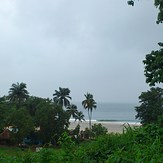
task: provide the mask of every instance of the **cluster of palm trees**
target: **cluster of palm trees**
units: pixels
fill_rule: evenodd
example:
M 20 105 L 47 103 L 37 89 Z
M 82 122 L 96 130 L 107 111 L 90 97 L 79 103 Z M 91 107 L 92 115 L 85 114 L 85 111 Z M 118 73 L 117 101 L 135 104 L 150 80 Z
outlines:
M 53 100 L 55 104 L 62 106 L 63 109 L 66 109 L 66 111 L 68 114 L 70 118 L 71 118 L 71 117 L 75 119 L 75 121 L 78 120 L 79 122 L 83 122 L 81 121 L 85 120 L 84 117 L 83 112 L 79 111 L 81 112 L 79 112 L 76 105 L 75 104 L 71 104 L 70 101 L 72 98 L 70 96 L 70 90 L 67 88 L 63 88 L 59 87 L 59 91 L 57 90 L 55 90 L 55 93 L 53 95 Z
M 65 108 L 70 117 L 72 117 L 76 120 L 74 121 L 78 120 L 79 122 L 83 122 L 81 121 L 85 120 L 84 117 L 83 112 L 79 111 L 78 110 L 76 105 L 70 103 L 71 98 L 70 95 L 70 90 L 67 88 L 63 88 L 59 87 L 59 90 L 55 90 L 55 92 L 53 95 L 53 100 L 55 104 L 60 105 L 61 105 L 64 110 Z M 16 103 L 17 108 L 21 108 L 20 107 L 24 101 L 25 102 L 28 97 L 29 97 L 29 93 L 26 88 L 27 88 L 25 83 L 15 83 L 17 84 L 12 84 L 11 88 L 9 90 L 9 94 L 8 99 L 12 102 Z M 93 99 L 93 95 L 89 93 L 88 93 L 83 96 L 85 96 L 85 100 L 82 101 L 82 104 L 84 108 L 88 110 L 89 123 L 89 127 L 91 130 L 91 123 L 92 113 L 93 109 L 95 109 L 97 105 L 96 104 L 95 100 Z
M 75 121 L 78 120 L 80 121 L 85 120 L 84 117 L 83 113 L 81 111 L 79 112 L 76 105 L 72 104 L 71 105 L 69 99 L 71 99 L 70 95 L 69 97 L 70 91 L 68 88 L 63 88 L 59 87 L 59 91 L 55 90 L 55 93 L 53 94 L 54 98 L 53 97 L 54 102 L 56 102 L 58 104 L 62 105 L 62 107 L 65 107 L 70 116 L 71 116 L 76 119 L 75 120 Z M 96 109 L 97 105 L 94 99 L 93 100 L 93 95 L 89 93 L 88 93 L 83 96 L 85 96 L 85 100 L 82 101 L 82 104 L 84 108 L 88 110 L 89 123 L 89 127 L 91 130 L 91 125 L 92 113 L 93 109 Z
M 69 104 L 71 105 L 67 106 L 66 110 L 71 118 L 71 115 L 73 119 L 74 118 L 76 122 L 77 119 L 80 123 L 81 122 L 84 120 L 85 121 L 84 115 L 82 111 L 78 111 L 77 106 L 74 104 Z

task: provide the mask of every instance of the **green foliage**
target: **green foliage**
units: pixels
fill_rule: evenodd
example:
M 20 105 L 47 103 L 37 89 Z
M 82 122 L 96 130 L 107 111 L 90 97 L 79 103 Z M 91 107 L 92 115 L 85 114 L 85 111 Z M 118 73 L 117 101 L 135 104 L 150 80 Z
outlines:
M 73 160 L 75 147 L 75 143 L 74 142 L 69 135 L 68 135 L 65 131 L 59 139 L 59 143 L 62 148 L 64 151 L 63 155 L 64 161 L 69 162 L 71 161 L 69 160 Z
M 51 142 L 57 145 L 57 142 L 62 133 L 68 130 L 70 116 L 68 114 L 63 108 L 53 103 L 52 100 L 27 95 L 29 94 L 26 88 L 26 83 L 17 83 L 12 85 L 9 91 L 9 95 L 4 97 L 0 98 L 0 116 L 1 120 L 0 125 L 0 131 L 2 131 L 4 127 L 8 126 L 12 126 L 13 131 L 11 135 L 12 135 L 12 142 L 16 143 L 21 142 L 25 138 L 29 138 L 31 142 L 36 142 L 34 143 L 40 142 L 47 143 Z M 64 104 L 68 104 L 66 101 L 67 98 L 72 99 L 69 96 L 70 90 L 67 88 L 60 88 L 60 91 L 55 92 L 62 96 L 57 96 Z M 33 130 L 37 128 L 37 131 Z
M 49 143 L 50 142 L 51 138 L 54 134 L 54 129 L 53 129 L 55 122 L 54 123 L 55 119 L 55 116 L 56 114 L 54 110 L 48 102 L 45 101 L 47 100 L 43 100 L 39 105 L 35 113 L 35 119 L 34 117 L 35 122 L 35 126 L 39 128 L 38 133 L 40 140 L 41 140 L 45 143 Z
M 106 135 L 107 133 L 108 132 L 106 127 L 102 126 L 102 124 L 98 123 L 100 124 L 94 124 L 91 129 L 87 128 L 85 128 L 85 130 L 80 132 L 81 138 L 86 139 L 84 140 L 88 139 L 92 139 L 97 138 L 97 137 L 102 135 Z
M 80 129 L 80 125 L 78 124 L 75 128 L 75 129 L 70 131 L 69 134 L 74 142 L 76 143 L 80 143 L 81 141 Z
M 6 124 L 6 119 L 8 115 L 8 109 L 9 111 L 8 107 L 8 103 L 6 101 L 6 97 L 4 96 L 5 97 L 1 97 L 0 100 L 0 132 L 3 131 L 4 128 Z
M 163 48 L 162 48 L 159 50 L 153 51 L 149 54 L 147 54 L 145 60 L 143 60 L 143 62 L 145 65 L 145 70 L 144 70 L 146 78 L 146 82 L 149 83 L 150 86 L 155 86 L 156 83 L 162 83 L 163 81 Z M 160 46 L 162 46 L 162 43 L 159 43 Z
M 41 150 L 39 154 L 41 155 L 39 155 L 40 157 L 40 162 L 45 163 L 43 162 L 48 163 L 53 163 L 54 159 L 53 154 L 54 153 L 51 149 L 47 149 L 45 148 Z
M 40 139 L 44 141 L 44 143 L 48 143 L 52 141 L 58 142 L 60 146 L 56 149 L 43 147 L 42 151 L 36 152 L 32 152 L 28 150 L 16 152 L 4 152 L 0 149 L 0 162 L 20 162 L 28 163 L 33 162 L 39 163 L 50 162 L 90 163 L 97 162 L 115 162 L 119 163 L 144 162 L 163 162 L 163 153 L 162 155 L 163 147 L 163 131 L 162 126 L 163 122 L 162 97 L 162 88 L 151 88 L 151 90 L 147 92 L 143 92 L 140 98 L 141 105 L 136 108 L 138 112 L 137 117 L 141 119 L 145 126 L 142 126 L 133 128 L 129 126 L 125 126 L 125 132 L 122 134 L 107 134 L 107 129 L 100 124 L 94 124 L 91 129 L 86 128 L 85 131 L 80 132 L 80 125 L 78 125 L 73 132 L 68 135 L 68 130 L 70 114 L 59 105 L 55 105 L 51 100 L 34 97 L 31 97 L 27 100 L 20 100 L 23 105 L 19 105 L 19 109 L 15 109 L 12 102 L 9 106 L 7 100 L 0 98 L 0 107 L 1 119 L 6 119 L 6 122 L 1 124 L 1 128 L 7 123 L 15 128 L 15 132 L 13 132 L 14 137 L 17 142 L 21 142 L 24 137 L 31 134 L 35 126 L 41 128 L 38 132 Z M 87 109 L 90 114 L 89 120 L 91 121 L 91 116 L 93 108 L 96 108 L 96 103 L 91 94 L 85 94 L 86 99 L 82 102 L 83 106 Z M 89 139 L 84 139 L 80 144 L 82 136 Z M 147 122 L 152 122 L 150 125 L 147 125 Z M 156 125 L 152 123 L 157 121 Z M 74 113 L 77 115 L 78 111 Z
M 23 138 L 29 134 L 30 132 L 34 130 L 34 126 L 33 121 L 31 117 L 28 113 L 27 110 L 20 108 L 22 109 L 16 110 L 18 109 L 12 109 L 12 111 L 8 117 L 7 122 L 8 126 L 12 126 L 12 132 L 13 140 L 15 140 L 15 144 L 17 141 L 17 143 L 22 142 Z
M 157 126 L 158 125 L 153 124 L 142 127 L 141 127 L 133 129 L 130 127 L 127 128 L 127 132 L 121 136 L 125 139 L 126 142 L 124 147 L 114 151 L 113 154 L 110 155 L 107 161 L 110 162 L 112 161 L 113 163 L 114 161 L 121 162 L 158 162 L 162 160 L 163 160 L 162 150 L 161 143 L 162 145 L 161 138 L 162 134 L 161 130 L 163 130 Z
M 133 130 L 130 126 L 126 127 L 126 132 L 123 134 L 111 134 L 99 137 L 95 140 L 82 145 L 78 150 L 76 153 L 76 155 L 81 162 L 109 162 L 107 163 L 114 162 L 122 162 L 126 163 L 135 162 L 151 162 L 149 161 L 157 162 L 162 159 L 163 159 L 163 156 L 161 152 L 162 148 L 161 147 L 161 136 L 163 135 L 160 128 L 157 126 L 153 125 L 149 125 L 149 126 L 134 128 Z
M 91 141 L 89 141 L 86 143 L 80 146 L 80 147 L 76 153 L 77 158 L 83 162 L 104 162 L 108 157 L 116 148 L 117 144 L 119 144 L 118 134 L 117 136 L 116 136 L 112 134 L 108 135 L 107 135 L 99 137 L 95 140 Z
M 163 115 L 163 89 L 156 87 L 158 88 L 151 88 L 150 91 L 144 92 L 143 91 L 139 97 L 141 105 L 136 107 L 136 111 L 137 113 L 136 118 L 140 119 L 142 124 L 153 123 L 158 121 L 159 117 Z
M 102 126 L 102 125 L 100 122 L 99 124 L 95 124 L 92 126 L 92 130 L 91 130 L 93 137 L 98 137 L 96 136 L 104 135 L 108 132 L 106 127 Z
M 128 4 L 129 5 L 134 6 L 134 2 L 135 1 L 131 0 L 127 2 Z
M 75 144 L 72 140 L 71 137 L 66 133 L 68 132 L 64 132 L 60 138 L 59 139 L 59 144 L 63 149 L 68 150 L 72 150 Z
M 69 125 L 69 116 L 65 110 L 60 106 L 54 105 L 52 105 L 48 102 L 43 105 L 39 107 L 41 108 L 37 110 L 36 113 L 35 118 L 36 126 L 40 128 L 39 133 L 40 138 L 44 143 L 48 143 L 51 141 L 55 142 L 56 144 L 59 138 L 62 134 L 65 130 L 66 131 Z
M 84 139 L 89 139 L 91 136 L 91 130 L 86 127 L 85 130 L 80 132 L 81 138 Z
M 39 158 L 37 154 L 38 153 L 34 153 L 30 151 L 26 151 L 28 152 L 24 152 L 22 155 L 21 159 L 23 163 L 34 163 L 35 161 L 35 163 L 39 162 Z M 41 156 L 42 156 L 42 155 L 41 154 Z
M 159 10 L 159 11 L 157 19 L 157 24 L 162 23 L 163 21 L 163 1 L 161 0 L 155 0 L 155 5 Z
M 60 162 L 77 163 L 75 162 L 82 163 L 93 163 L 97 162 L 102 163 L 102 162 L 111 163 L 127 163 L 138 162 L 142 163 L 151 162 L 163 162 L 163 145 L 162 147 L 163 141 L 163 129 L 159 125 L 153 124 L 148 125 L 135 128 L 131 128 L 130 125 L 126 126 L 126 132 L 122 134 L 108 134 L 100 136 L 93 140 L 84 142 L 78 146 L 75 146 L 75 144 L 67 133 L 62 134 L 60 141 L 61 149 L 43 148 L 39 153 L 33 153 L 28 151 L 18 155 L 8 155 L 0 152 L 0 161 L 7 162 L 37 162 L 41 163 L 46 162 Z
M 45 104 L 45 108 L 48 102 L 49 103 L 51 102 L 47 99 L 42 98 L 33 96 L 28 96 L 30 97 L 26 100 L 25 105 L 25 107 L 28 111 L 30 115 L 34 118 L 36 113 L 37 109 L 39 109 L 43 107 Z

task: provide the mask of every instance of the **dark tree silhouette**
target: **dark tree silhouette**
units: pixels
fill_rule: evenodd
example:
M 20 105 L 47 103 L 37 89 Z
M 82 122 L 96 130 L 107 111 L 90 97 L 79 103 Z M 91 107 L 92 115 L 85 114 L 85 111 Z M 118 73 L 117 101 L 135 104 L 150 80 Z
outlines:
M 11 102 L 15 102 L 17 106 L 18 109 L 22 103 L 23 102 L 28 98 L 28 94 L 29 94 L 27 90 L 25 89 L 27 88 L 25 83 L 18 83 L 18 82 L 15 84 L 16 83 L 12 84 L 12 85 L 10 89 L 9 88 L 9 93 L 8 97 Z
M 53 99 L 55 103 L 62 106 L 63 108 L 63 106 L 66 107 L 70 105 L 70 101 L 68 100 L 72 100 L 71 99 L 70 95 L 69 97 L 70 91 L 68 88 L 63 88 L 59 87 L 59 91 L 55 90 L 55 93 L 53 94 L 54 98 Z
M 86 99 L 82 101 L 82 104 L 84 108 L 88 110 L 89 123 L 89 127 L 91 130 L 91 126 L 92 112 L 94 108 L 95 110 L 97 106 L 95 100 L 93 99 L 93 95 L 89 93 L 88 93 L 84 95 Z

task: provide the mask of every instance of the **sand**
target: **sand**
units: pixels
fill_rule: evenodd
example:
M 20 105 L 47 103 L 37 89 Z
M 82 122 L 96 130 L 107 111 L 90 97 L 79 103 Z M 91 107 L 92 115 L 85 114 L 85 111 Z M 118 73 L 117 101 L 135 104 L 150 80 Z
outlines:
M 95 121 L 90 122 L 92 123 L 92 125 L 100 123 L 102 124 L 102 126 L 106 127 L 108 129 L 108 133 L 123 133 L 124 125 L 127 125 L 127 123 L 123 122 L 107 122 L 101 121 L 103 122 Z M 80 125 L 80 130 L 84 130 L 86 127 L 89 128 L 89 123 L 88 121 L 84 121 L 79 123 Z M 69 128 L 69 129 L 73 129 L 77 126 L 78 122 L 71 122 Z M 140 124 L 138 123 L 130 123 L 128 124 L 132 127 L 136 126 L 140 126 Z

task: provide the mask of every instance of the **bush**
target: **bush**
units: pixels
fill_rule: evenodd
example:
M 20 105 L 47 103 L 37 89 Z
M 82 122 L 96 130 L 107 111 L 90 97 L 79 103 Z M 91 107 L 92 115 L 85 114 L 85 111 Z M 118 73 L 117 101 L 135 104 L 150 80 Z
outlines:
M 104 135 L 108 132 L 106 127 L 102 126 L 102 124 L 100 123 L 98 124 L 94 124 L 92 127 L 92 131 L 91 129 L 93 137 L 98 137 L 96 136 Z
M 94 124 L 92 127 L 92 129 L 85 128 L 85 130 L 80 133 L 81 137 L 85 139 L 95 138 L 102 135 L 106 135 L 106 134 L 108 131 L 106 127 L 102 126 L 102 124 L 100 123 L 98 124 Z
M 163 134 L 161 127 L 156 124 L 151 124 L 149 125 L 143 126 L 136 128 L 131 128 L 130 126 L 126 126 L 126 131 L 122 134 L 107 134 L 99 136 L 89 141 L 85 141 L 78 146 L 76 146 L 69 135 L 65 132 L 59 140 L 60 140 L 61 149 L 45 148 L 39 152 L 35 153 L 24 151 L 19 155 L 13 156 L 11 153 L 11 156 L 8 156 L 4 153 L 0 154 L 0 162 L 20 162 L 18 163 L 25 162 L 41 162 L 39 163 L 46 162 L 65 162 L 92 163 L 96 162 L 115 163 L 113 162 L 120 163 L 128 163 L 137 162 L 141 163 L 145 162 L 163 162 L 163 139 L 161 139 Z

